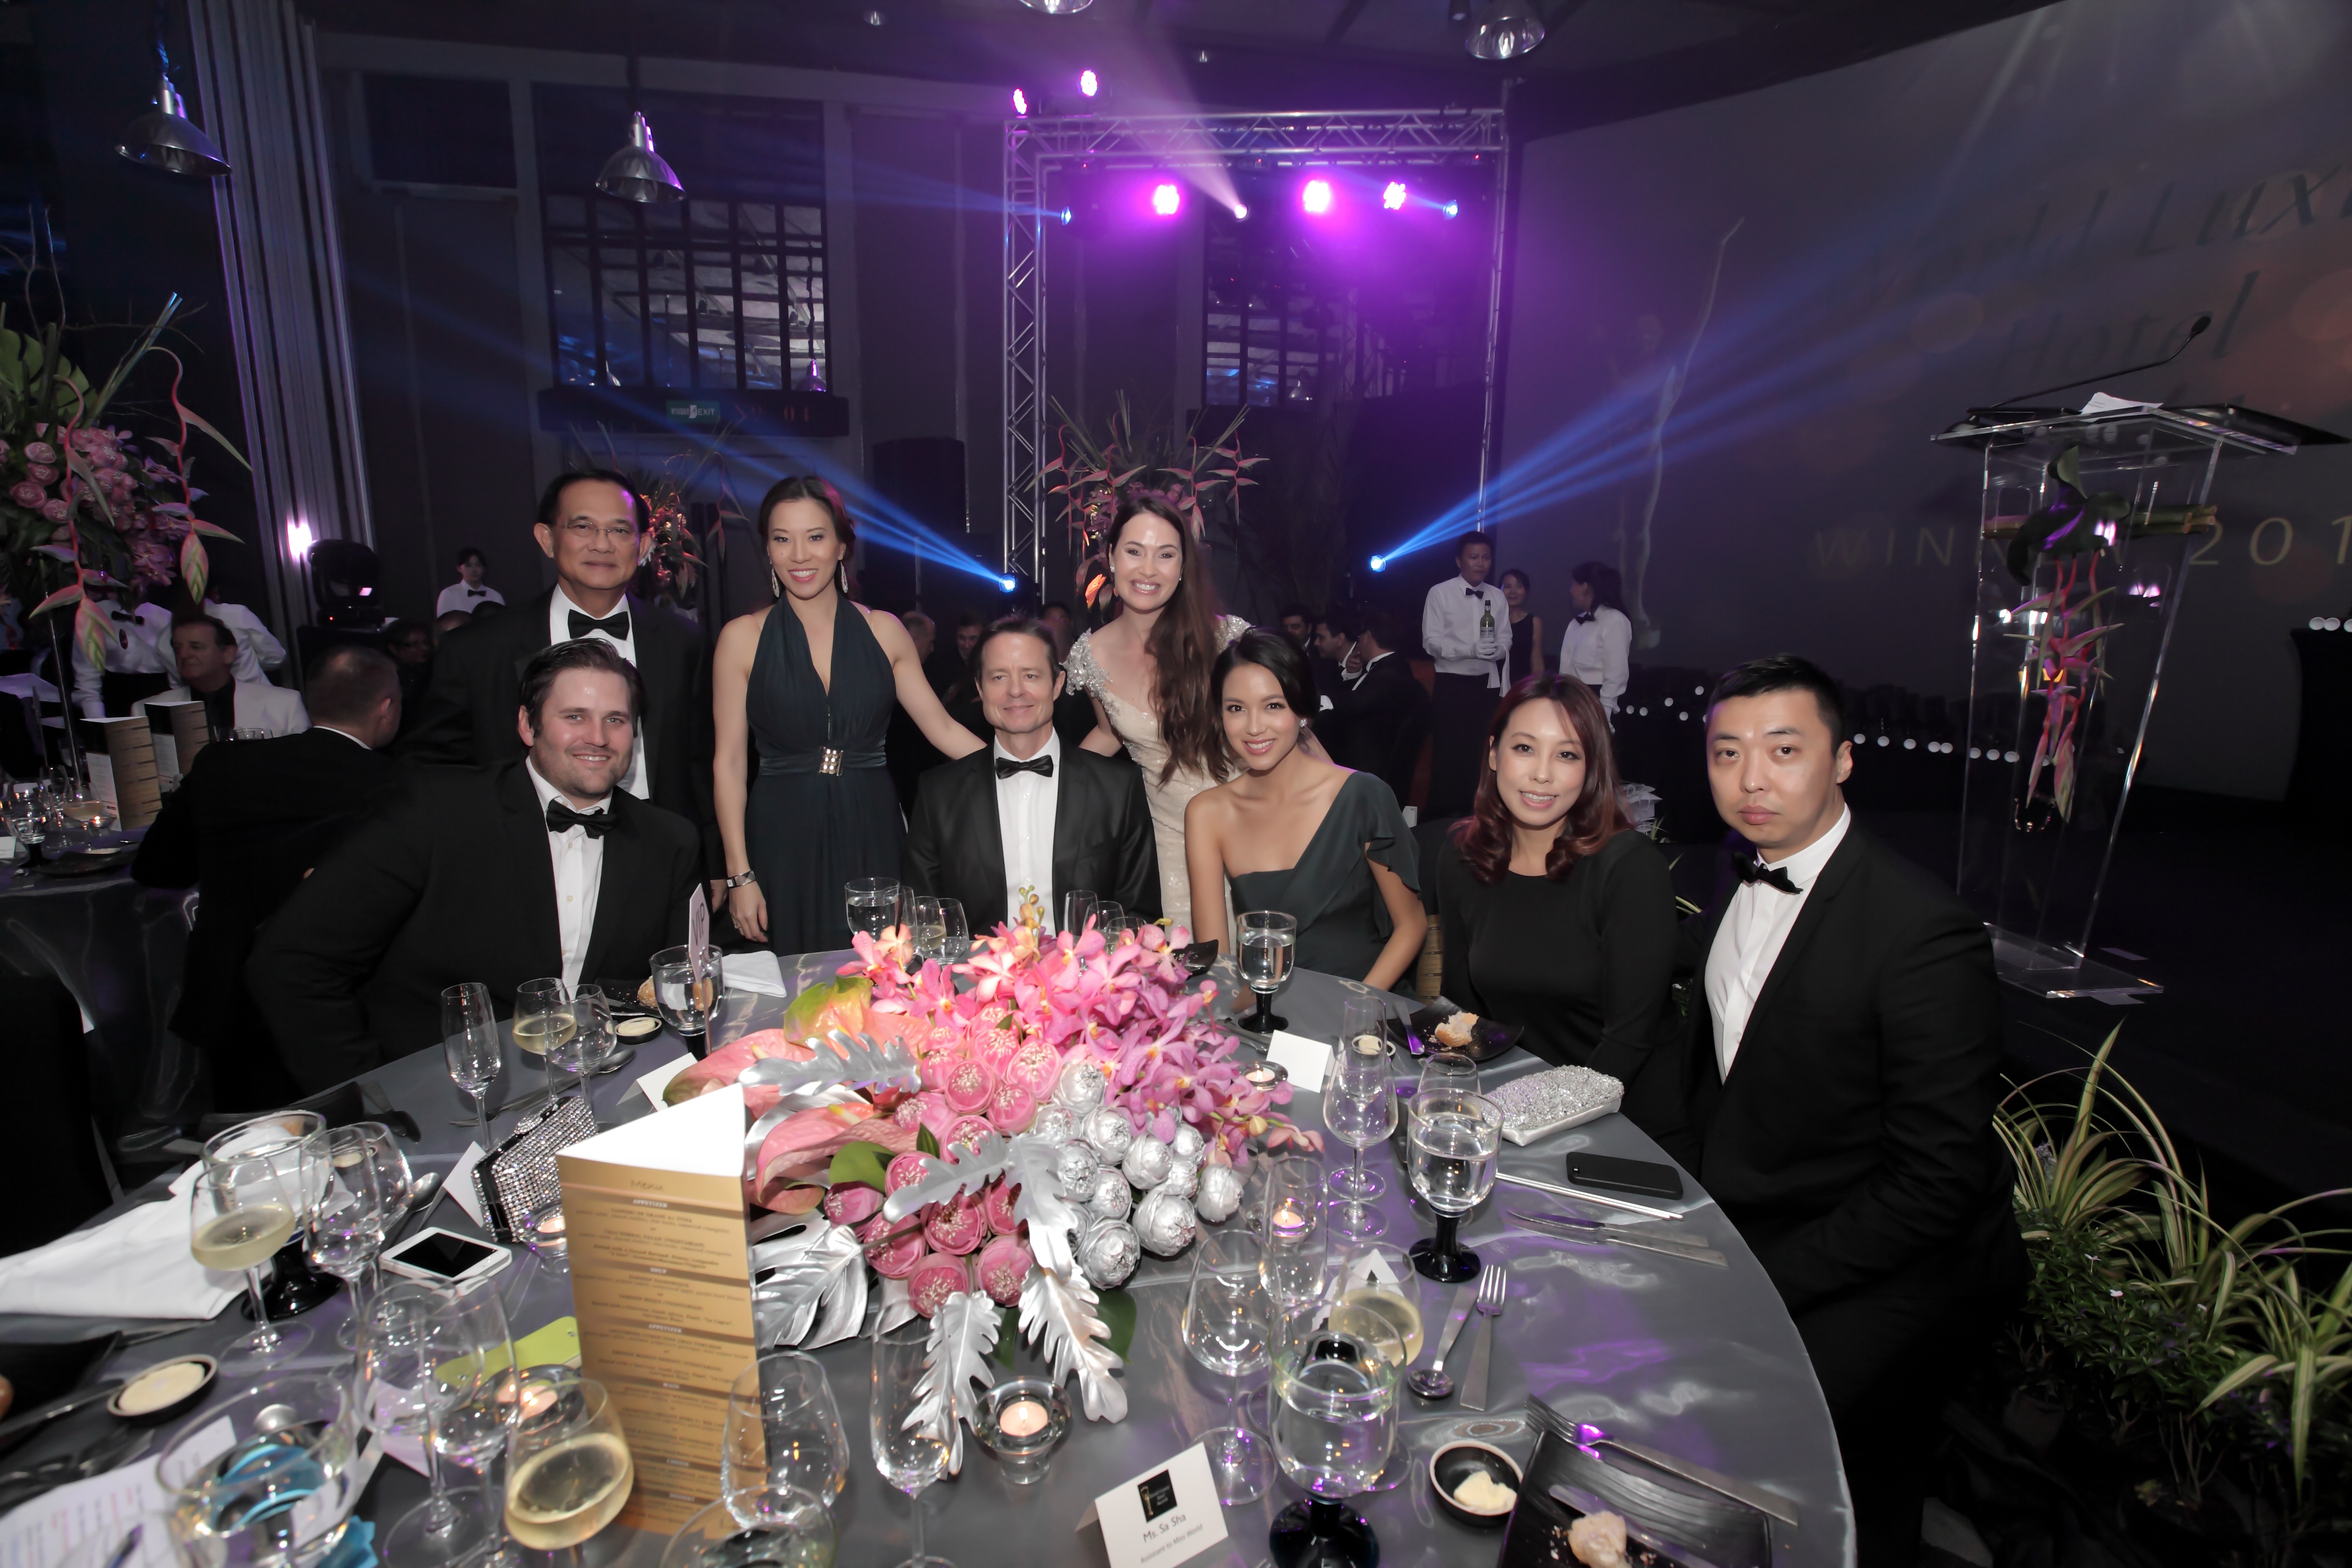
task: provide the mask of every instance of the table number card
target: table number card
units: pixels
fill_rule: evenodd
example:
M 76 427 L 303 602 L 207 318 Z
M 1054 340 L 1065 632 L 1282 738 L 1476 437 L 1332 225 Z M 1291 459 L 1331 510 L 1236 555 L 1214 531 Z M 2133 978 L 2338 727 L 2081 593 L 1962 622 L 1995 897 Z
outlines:
M 1267 1058 L 1284 1068 L 1294 1089 L 1313 1093 L 1320 1092 L 1332 1047 L 1329 1043 L 1319 1041 L 1285 1030 L 1277 1030 L 1271 1037 L 1266 1053 Z
M 1097 1497 L 1092 1514 L 1100 1525 L 1111 1568 L 1173 1568 L 1229 1536 L 1204 1446 L 1197 1444 L 1170 1460 Z

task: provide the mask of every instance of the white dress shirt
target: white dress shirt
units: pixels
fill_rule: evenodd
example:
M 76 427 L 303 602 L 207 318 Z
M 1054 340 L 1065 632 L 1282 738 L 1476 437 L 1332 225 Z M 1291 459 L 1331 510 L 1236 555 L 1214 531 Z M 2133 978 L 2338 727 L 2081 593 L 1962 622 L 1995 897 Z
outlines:
M 1709 952 L 1705 972 L 1706 992 L 1713 1020 L 1718 1068 L 1727 1079 L 1757 999 L 1814 884 L 1845 835 L 1851 821 L 1850 808 L 1843 808 L 1838 821 L 1821 839 L 1774 865 L 1786 873 L 1799 890 L 1792 894 L 1763 882 L 1744 883 L 1735 890 L 1722 918 Z
M 175 674 L 176 665 L 170 641 L 172 616 L 161 606 L 148 603 L 128 608 L 118 602 L 107 605 L 103 615 L 110 637 L 105 649 L 103 673 Z M 101 688 L 102 669 L 91 662 L 78 637 L 73 641 L 74 703 L 83 718 L 94 720 L 105 717 Z
M 240 682 L 262 682 L 268 679 L 263 670 L 274 670 L 285 664 L 286 648 L 249 607 L 207 600 L 204 605 L 204 613 L 224 622 L 237 642 L 237 654 L 232 678 Z
M 1596 605 L 1592 610 L 1570 617 L 1561 644 L 1559 672 L 1597 689 L 1605 711 L 1614 716 L 1629 679 L 1629 658 L 1633 632 L 1629 616 L 1608 605 Z
M 639 799 L 649 799 L 649 764 L 645 746 L 643 714 L 635 727 L 630 768 L 619 786 Z M 579 608 L 558 584 L 552 592 L 550 613 L 550 645 L 573 640 L 569 623 L 570 613 Z M 638 608 L 625 595 L 621 605 L 630 616 L 629 637 L 624 640 L 601 630 L 590 634 L 614 646 L 633 666 L 638 663 L 635 642 Z
M 441 591 L 436 602 L 436 617 L 456 611 L 470 612 L 484 602 L 504 605 L 503 595 L 497 590 L 487 585 L 479 589 L 469 588 L 462 580 Z
M 1511 642 L 1508 604 L 1500 588 L 1490 583 L 1472 586 L 1458 575 L 1432 588 L 1425 600 L 1422 628 L 1423 643 L 1439 674 L 1484 676 L 1490 689 L 1502 688 Z M 1492 635 L 1498 651 L 1491 659 L 1478 656 L 1481 616 L 1492 615 Z
M 1046 743 L 1035 755 L 1053 759 L 1055 776 L 1050 779 L 1033 773 L 1022 773 L 994 780 L 1005 874 L 1007 920 L 1015 919 L 1024 898 L 1033 891 L 1045 913 L 1044 931 L 1054 932 L 1057 898 L 1053 877 L 1053 850 L 1061 770 L 1063 765 L 1059 735 L 1049 731 Z M 996 757 L 1021 762 L 1005 750 L 1000 739 L 991 746 L 992 770 Z
M 562 979 L 567 994 L 576 989 L 581 978 L 585 949 L 593 931 L 601 881 L 604 843 L 576 826 L 548 834 L 554 879 Z M 560 797 L 559 792 L 540 774 L 534 763 L 526 758 L 526 769 L 536 791 L 542 817 L 549 803 Z M 593 815 L 610 810 L 609 799 L 585 814 Z

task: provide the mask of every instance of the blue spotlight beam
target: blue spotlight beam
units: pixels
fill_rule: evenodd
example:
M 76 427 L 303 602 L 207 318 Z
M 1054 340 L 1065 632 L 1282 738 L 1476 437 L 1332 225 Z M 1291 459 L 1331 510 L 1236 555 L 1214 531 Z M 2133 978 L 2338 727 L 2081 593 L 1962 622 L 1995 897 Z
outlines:
M 984 580 L 1009 594 L 1018 587 L 1016 581 L 950 542 L 865 482 L 814 451 L 806 451 L 801 462 L 779 465 L 755 460 L 745 465 L 763 489 L 792 472 L 814 472 L 832 484 L 845 499 L 862 541 L 892 547 L 926 562 Z M 752 518 L 755 533 L 762 520 Z

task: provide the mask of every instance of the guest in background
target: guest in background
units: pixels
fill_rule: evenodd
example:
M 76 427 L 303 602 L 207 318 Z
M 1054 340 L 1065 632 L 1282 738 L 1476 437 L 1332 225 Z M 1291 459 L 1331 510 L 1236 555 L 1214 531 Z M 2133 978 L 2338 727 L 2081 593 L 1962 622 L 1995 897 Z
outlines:
M 1574 611 L 1562 641 L 1559 671 L 1590 686 L 1612 721 L 1629 679 L 1632 626 L 1622 606 L 1621 579 L 1616 568 L 1588 560 L 1571 570 L 1571 605 Z
M 449 634 L 472 623 L 473 617 L 470 612 L 459 610 L 444 613 L 436 616 L 432 625 L 434 645 L 436 651 Z
M 1038 618 L 1053 632 L 1055 640 L 1057 659 L 1066 659 L 1076 635 L 1076 625 L 1070 606 L 1062 601 L 1046 601 L 1040 611 Z
M 1294 601 L 1284 605 L 1277 614 L 1277 628 L 1303 652 L 1307 651 L 1314 616 L 1310 609 L 1302 603 Z
M 1423 613 L 1422 639 L 1436 668 L 1433 698 L 1435 740 L 1427 814 L 1433 820 L 1461 816 L 1471 808 L 1478 778 L 1479 746 L 1504 684 L 1501 674 L 1509 647 L 1507 600 L 1488 580 L 1493 563 L 1492 542 L 1482 533 L 1471 532 L 1458 540 L 1455 553 L 1458 574 L 1429 590 Z
M 172 686 L 174 663 L 170 639 L 171 614 L 161 605 L 138 602 L 135 592 L 109 582 L 86 581 L 84 591 L 103 617 L 108 637 L 102 667 L 91 661 L 79 637 L 72 641 L 73 689 L 75 708 L 85 720 L 123 716 L 131 711 L 132 705 Z
M 1400 803 L 1409 800 L 1423 743 L 1429 731 L 1431 700 L 1397 646 L 1406 635 L 1396 615 L 1378 607 L 1361 613 L 1352 651 L 1358 672 L 1344 690 L 1332 699 L 1330 717 L 1339 726 L 1331 757 L 1343 765 L 1378 776 Z
M 1050 931 L 1055 928 L 1061 894 L 1076 888 L 1092 890 L 1145 919 L 1158 918 L 1160 882 L 1151 819 L 1139 773 L 1122 759 L 1109 759 L 1064 742 L 1052 722 L 1064 679 L 1050 628 L 1040 620 L 1002 619 L 985 634 L 975 653 L 978 691 L 994 744 L 926 773 L 908 828 L 902 879 L 912 892 L 957 899 L 974 934 L 992 930 L 1034 897 Z
M 1418 894 L 1417 851 L 1392 793 L 1377 776 L 1325 762 L 1304 744 L 1316 701 L 1305 657 L 1285 636 L 1252 628 L 1219 658 L 1213 675 L 1223 738 L 1235 772 L 1226 782 L 1195 795 L 1187 807 L 1185 833 L 1196 939 L 1234 948 L 1225 916 L 1225 885 L 1230 879 L 1234 910 L 1281 910 L 1298 921 L 1295 963 L 1381 989 L 1394 988 L 1411 973 L 1422 949 L 1427 919 Z
M 760 505 L 761 530 L 777 603 L 729 622 L 719 637 L 714 677 L 717 737 L 717 810 L 724 849 L 729 910 L 739 932 L 782 953 L 817 952 L 850 945 L 844 885 L 853 877 L 896 877 L 902 862 L 902 817 L 885 764 L 884 740 L 893 705 L 904 707 L 933 746 L 951 759 L 980 751 L 983 743 L 949 720 L 915 656 L 912 641 L 896 617 L 848 599 L 848 570 L 856 542 L 855 525 L 833 486 L 812 477 L 785 479 L 770 489 Z
M 474 545 L 464 545 L 457 553 L 456 565 L 460 580 L 441 591 L 436 602 L 436 614 L 442 615 L 459 610 L 470 612 L 486 603 L 503 605 L 505 602 L 500 592 L 485 583 L 486 563 L 482 551 Z
M 562 642 L 531 657 L 520 677 L 515 722 L 525 756 L 488 770 L 413 770 L 392 799 L 321 861 L 261 930 L 245 974 L 298 1089 L 311 1092 L 440 1041 L 440 992 L 461 982 L 481 981 L 502 1005 L 533 977 L 632 976 L 656 951 L 685 940 L 688 903 L 702 868 L 697 829 L 683 817 L 631 795 L 621 784 L 631 769 L 643 684 L 636 668 L 607 641 L 592 637 Z
M 283 667 L 287 653 L 282 644 L 253 611 L 243 605 L 205 599 L 200 613 L 211 617 L 228 629 L 236 644 L 234 679 L 247 683 L 268 683 L 268 673 Z
M 636 566 L 646 507 L 624 476 L 608 470 L 583 470 L 558 475 L 541 498 L 533 538 L 554 564 L 557 583 L 503 616 L 493 600 L 480 601 L 468 624 L 449 633 L 436 652 L 421 716 L 399 742 L 399 755 L 417 763 L 488 767 L 519 758 L 526 746 L 514 726 L 522 668 L 537 653 L 557 644 L 589 637 L 604 640 L 637 668 L 644 695 L 633 731 L 634 750 L 620 787 L 693 822 L 704 837 L 706 865 L 715 878 L 721 863 L 711 797 L 710 662 L 700 626 L 667 608 L 626 593 Z
M 921 776 L 945 761 L 902 706 L 894 706 L 886 730 L 885 743 L 886 762 L 902 812 L 912 811 Z M 929 680 L 929 669 L 936 648 L 937 625 L 920 609 L 909 609 L 899 616 Z
M 133 713 L 144 713 L 148 701 L 204 701 L 209 733 L 215 741 L 230 741 L 238 731 L 260 731 L 270 736 L 290 735 L 310 726 L 301 696 L 262 680 L 246 681 L 233 678 L 241 653 L 229 627 L 213 616 L 184 614 L 174 618 L 170 638 L 181 682 L 131 706 Z
M 389 747 L 402 717 L 402 694 L 394 661 L 362 645 L 332 646 L 313 659 L 302 697 L 312 723 L 307 731 L 262 742 L 203 747 L 148 830 L 131 867 L 132 877 L 150 887 L 200 889 L 196 919 L 184 951 L 180 1001 L 169 1027 L 203 1052 L 212 1074 L 212 1104 L 217 1110 L 262 1110 L 285 1104 L 299 1093 L 246 984 L 245 968 L 260 926 L 332 847 L 356 826 L 371 795 L 390 774 Z
M 1533 615 L 1528 605 L 1532 584 L 1525 571 L 1516 568 L 1505 572 L 1499 583 L 1510 610 L 1509 679 L 1514 684 L 1543 670 L 1544 627 L 1540 616 Z
M 1460 1006 L 1525 1028 L 1521 1044 L 1549 1063 L 1588 1067 L 1626 1084 L 1625 1114 L 1639 1126 L 1674 1125 L 1676 1071 L 1648 1072 L 1676 1022 L 1669 1001 L 1679 926 L 1665 856 L 1634 828 L 1622 807 L 1608 727 L 1591 691 L 1571 679 L 1538 675 L 1513 684 L 1491 722 L 1474 814 L 1449 832 L 1436 854 L 1436 893 L 1444 954 L 1443 994 Z
M 915 648 L 919 661 L 928 666 L 935 648 L 937 627 L 931 617 L 919 608 L 902 612 L 899 618 Z
M 1194 795 L 1223 777 L 1230 767 L 1217 720 L 1211 678 L 1215 659 L 1248 626 L 1238 617 L 1218 615 L 1213 584 L 1183 517 L 1166 502 L 1146 496 L 1125 503 L 1114 521 L 1108 542 L 1110 592 L 1120 606 L 1116 619 L 1076 638 L 1068 663 L 1068 685 L 1091 699 L 1097 724 L 1082 744 L 1099 754 L 1111 755 L 1123 747 L 1142 770 L 1155 825 L 1163 916 L 1189 928 L 1193 921 L 1183 837 L 1186 806 Z
M 1650 1131 L 1707 1188 L 1755 1253 L 1793 1316 L 1836 1426 L 1864 1565 L 1913 1562 L 1939 1410 L 2021 1293 L 2028 1272 L 2011 1201 L 2015 1171 L 1991 1123 L 2001 1093 L 2002 1005 L 1986 927 L 1948 888 L 1855 824 L 1842 795 L 1854 761 L 1838 687 L 1808 660 L 1783 654 L 1741 665 L 1714 688 L 1704 728 L 1715 804 L 1733 832 L 1730 868 L 1712 906 L 1684 927 L 1683 960 L 1700 982 L 1677 1051 L 1682 1122 Z
M 1316 618 L 1310 629 L 1308 649 L 1318 697 L 1328 700 L 1346 689 L 1355 671 L 1348 668 L 1354 640 L 1349 617 L 1336 608 Z

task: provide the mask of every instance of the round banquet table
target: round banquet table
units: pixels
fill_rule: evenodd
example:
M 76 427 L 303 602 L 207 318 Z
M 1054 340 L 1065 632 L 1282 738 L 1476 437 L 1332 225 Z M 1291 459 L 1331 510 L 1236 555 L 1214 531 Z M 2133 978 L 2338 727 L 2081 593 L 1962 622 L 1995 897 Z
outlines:
M 1509 1220 L 1506 1208 L 1578 1211 L 1572 1200 L 1502 1185 L 1462 1224 L 1463 1243 L 1509 1267 L 1510 1298 L 1496 1327 L 1487 1413 L 1400 1395 L 1399 1445 L 1418 1467 L 1398 1488 L 1352 1500 L 1375 1527 L 1386 1568 L 1427 1568 L 1494 1560 L 1500 1534 L 1471 1531 L 1438 1512 L 1425 1480 L 1426 1457 L 1444 1442 L 1473 1435 L 1526 1459 L 1537 1438 L 1524 1405 L 1532 1391 L 1561 1415 L 1783 1494 L 1796 1503 L 1801 1529 L 1774 1528 L 1775 1568 L 1828 1568 L 1854 1562 L 1853 1536 L 1832 1426 L 1798 1333 L 1767 1276 L 1721 1213 L 1685 1173 L 1686 1226 L 1728 1257 L 1727 1268 L 1635 1250 L 1555 1242 Z M 1146 1259 L 1128 1286 L 1139 1310 L 1123 1373 L 1130 1412 L 1118 1425 L 1086 1422 L 1071 1387 L 1073 1424 L 1038 1485 L 1010 1485 L 986 1449 L 967 1436 L 963 1470 L 923 1493 L 927 1550 L 964 1568 L 1030 1563 L 1105 1563 L 1100 1538 L 1077 1524 L 1096 1496 L 1173 1456 L 1225 1419 L 1225 1387 L 1192 1363 L 1180 1338 L 1192 1257 Z M 869 1345 L 856 1337 L 814 1352 L 826 1370 L 848 1439 L 852 1479 L 835 1509 L 842 1564 L 875 1568 L 904 1560 L 911 1544 L 909 1502 L 875 1472 L 868 1433 Z M 471 1111 L 432 1049 L 400 1059 L 367 1075 L 424 1132 L 408 1152 L 416 1171 L 447 1170 L 471 1142 Z M 1501 1170 L 1561 1181 L 1564 1154 L 1578 1149 L 1656 1161 L 1664 1152 L 1620 1115 L 1519 1146 L 1503 1144 Z M 502 1289 L 517 1338 L 572 1311 L 564 1270 L 520 1248 Z M 1302 1492 L 1277 1474 L 1265 1498 L 1227 1510 L 1228 1540 L 1192 1561 L 1249 1568 L 1265 1563 L 1271 1517 Z M 1277 1003 L 1294 1033 L 1330 1039 L 1358 984 L 1299 969 Z M 619 1072 L 595 1080 L 592 1100 L 606 1126 L 650 1113 L 633 1079 L 686 1053 L 666 1032 Z M 1388 1182 L 1380 1241 L 1402 1247 L 1433 1229 L 1433 1217 L 1409 1196 L 1391 1144 L 1365 1153 Z M 248 1325 L 235 1307 L 215 1321 L 115 1354 L 106 1376 L 231 1340 Z M 362 1496 L 358 1512 L 384 1529 L 425 1495 L 423 1478 L 387 1459 Z M 709 1040 L 714 1047 L 778 1020 L 785 997 L 732 994 Z M 585 1563 L 655 1568 L 665 1542 L 614 1527 L 588 1545 Z M 117 1323 L 0 1315 L 0 1339 L 91 1337 Z M 66 1418 L 19 1453 L 31 1458 L 86 1444 L 109 1419 L 94 1408 Z M 316 1337 L 294 1370 L 324 1370 L 347 1303 L 341 1295 L 307 1315 Z M 833 974 L 850 953 L 783 958 L 785 990 Z M 494 1104 L 538 1087 L 541 1073 L 509 1047 Z M 1454 1289 L 1408 1274 L 1433 1341 Z M 1517 1049 L 1483 1069 L 1490 1084 L 1545 1066 Z M 1321 1129 L 1319 1098 L 1297 1092 L 1288 1111 L 1302 1127 Z M 1216 969 L 1224 1007 L 1247 1002 L 1226 959 Z M 1478 1321 L 1473 1316 L 1448 1362 L 1466 1368 Z M 454 1202 L 440 1204 L 432 1222 L 473 1233 Z M 1264 1430 L 1264 1374 L 1244 1405 Z M 1034 1351 L 1022 1345 L 1016 1368 L 1045 1376 Z M 1592 1208 L 1591 1216 L 1638 1225 L 1631 1215 Z M 1332 1142 L 1326 1163 L 1348 1152 Z

